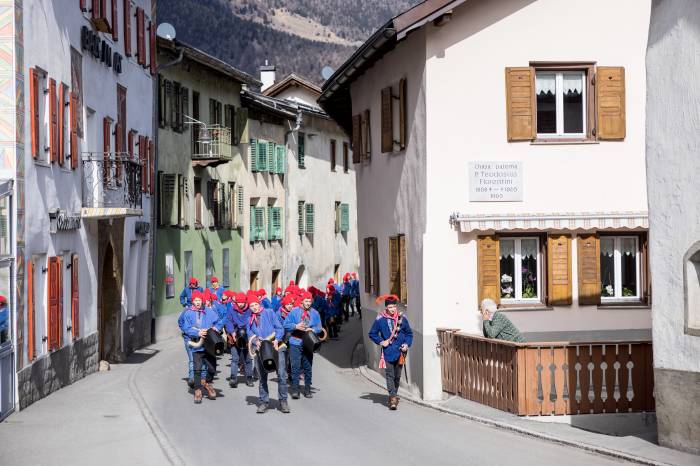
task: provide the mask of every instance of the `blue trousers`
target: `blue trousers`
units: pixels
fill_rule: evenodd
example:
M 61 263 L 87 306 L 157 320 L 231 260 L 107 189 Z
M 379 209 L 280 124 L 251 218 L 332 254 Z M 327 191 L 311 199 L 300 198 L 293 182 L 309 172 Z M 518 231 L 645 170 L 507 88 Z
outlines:
M 193 381 L 194 377 L 194 362 L 193 355 L 191 349 L 186 340 L 184 344 L 188 357 L 188 379 Z M 206 367 L 202 366 L 201 375 L 202 378 L 206 377 Z
M 286 349 L 281 349 L 278 353 L 278 397 L 281 402 L 287 400 L 288 394 L 286 367 Z M 260 378 L 259 381 L 259 399 L 261 403 L 269 403 L 268 372 L 262 367 L 261 358 L 255 357 Z
M 310 389 L 312 382 L 312 374 L 313 354 L 303 350 L 302 345 L 290 345 L 290 353 L 292 377 L 292 387 L 296 390 L 298 390 L 299 386 L 300 375 L 302 371 L 304 372 L 305 388 Z
M 231 354 L 231 378 L 236 379 L 238 375 L 239 367 L 239 362 L 242 358 L 244 362 L 245 368 L 245 377 L 253 377 L 253 362 L 250 356 L 247 348 L 240 349 L 234 346 L 232 346 L 230 350 Z

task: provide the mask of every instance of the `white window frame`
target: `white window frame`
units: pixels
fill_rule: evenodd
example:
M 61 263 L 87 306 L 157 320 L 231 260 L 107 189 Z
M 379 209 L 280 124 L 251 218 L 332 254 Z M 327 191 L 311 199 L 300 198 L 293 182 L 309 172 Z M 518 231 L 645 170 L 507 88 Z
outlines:
M 641 298 L 640 291 L 641 279 L 639 240 L 638 236 L 603 236 L 600 240 L 609 239 L 614 239 L 614 272 L 615 276 L 613 285 L 614 289 L 614 296 L 610 297 L 601 296 L 601 302 L 638 302 Z M 633 239 L 635 243 L 635 262 L 636 296 L 622 296 L 621 260 L 622 256 L 620 244 L 623 239 Z
M 535 81 L 541 75 L 555 75 L 555 99 L 556 121 L 556 133 L 537 133 L 537 139 L 585 138 L 587 134 L 587 76 L 585 70 L 565 71 L 546 70 L 536 70 L 535 77 Z M 564 133 L 564 119 L 563 82 L 564 75 L 580 75 L 582 79 L 582 118 L 583 124 L 581 133 Z M 537 105 L 536 100 L 537 96 L 535 96 L 535 105 Z
M 501 304 L 529 304 L 542 302 L 542 294 L 541 285 L 542 279 L 541 275 L 542 267 L 542 256 L 540 246 L 540 241 L 539 237 L 533 236 L 525 236 L 521 237 L 503 237 L 499 238 L 499 248 L 501 241 L 514 241 L 514 269 L 512 286 L 513 286 L 515 298 L 501 298 Z M 532 240 L 536 240 L 537 258 L 537 284 L 537 296 L 534 298 L 522 298 L 522 273 L 517 273 L 517 271 L 522 270 L 522 253 L 521 240 Z M 500 277 L 502 277 L 503 273 L 499 276 L 499 290 L 502 285 L 500 281 Z M 499 263 L 501 257 L 499 255 Z

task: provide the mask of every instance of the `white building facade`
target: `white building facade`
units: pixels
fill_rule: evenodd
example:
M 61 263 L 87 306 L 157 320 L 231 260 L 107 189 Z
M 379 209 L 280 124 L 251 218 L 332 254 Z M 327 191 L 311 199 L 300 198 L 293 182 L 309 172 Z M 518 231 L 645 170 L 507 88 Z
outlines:
M 364 303 L 372 304 L 376 295 L 392 292 L 400 295 L 416 336 L 406 365 L 411 389 L 428 400 L 442 397 L 436 328 L 445 327 L 481 334 L 481 321 L 476 310 L 481 299 L 492 298 L 529 339 L 572 338 L 607 338 L 626 329 L 625 338 L 648 338 L 650 324 L 644 136 L 645 54 L 650 2 L 557 2 L 552 0 L 491 2 L 427 1 L 391 20 L 377 32 L 325 83 L 320 105 L 353 135 L 357 182 L 359 239 Z M 369 364 L 376 367 L 379 351 L 365 338 Z M 378 305 L 363 320 L 367 332 Z M 586 24 L 596 23 L 596 35 L 586 34 Z M 576 21 L 567 20 L 575 10 Z

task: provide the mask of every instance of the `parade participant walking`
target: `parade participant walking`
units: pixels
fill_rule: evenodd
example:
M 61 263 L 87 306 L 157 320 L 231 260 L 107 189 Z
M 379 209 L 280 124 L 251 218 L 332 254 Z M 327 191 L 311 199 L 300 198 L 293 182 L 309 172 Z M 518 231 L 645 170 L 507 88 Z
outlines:
M 225 321 L 225 328 L 228 335 L 231 357 L 231 370 L 229 384 L 230 388 L 237 388 L 238 384 L 238 380 L 239 362 L 244 362 L 245 384 L 250 387 L 254 386 L 253 379 L 253 362 L 248 350 L 247 341 L 247 325 L 252 313 L 248 308 L 247 298 L 245 293 L 230 293 L 234 295 L 233 302 L 229 307 Z M 240 338 L 246 338 L 245 342 L 237 340 Z
M 189 344 L 190 338 L 186 333 L 182 332 L 182 334 L 184 345 L 188 358 L 188 374 L 187 379 L 189 388 L 194 388 L 194 364 L 192 352 L 192 349 Z M 185 307 L 181 313 L 178 319 L 178 327 L 182 328 L 184 321 L 184 317 L 189 309 L 188 307 Z M 201 372 L 201 376 L 204 377 L 206 376 L 206 367 L 202 367 Z
M 268 309 L 272 309 L 272 304 L 270 300 L 268 299 L 266 290 L 264 288 L 260 288 L 262 289 L 257 290 L 257 295 L 259 299 L 260 303 L 262 307 Z
M 192 293 L 195 291 L 203 292 L 203 289 L 199 285 L 197 278 L 191 277 L 188 284 L 182 291 L 180 295 L 180 302 L 183 307 L 190 306 L 192 303 Z
M 357 311 L 359 317 L 361 318 L 362 316 L 360 301 L 360 292 L 358 274 L 355 272 L 352 273 L 352 278 L 351 282 L 353 291 L 353 298 L 354 306 Z
M 275 293 L 272 298 L 271 301 L 272 309 L 276 312 L 279 310 L 283 296 L 283 294 L 282 289 L 278 287 L 275 291 Z
M 218 300 L 220 300 L 224 292 L 224 288 L 221 286 L 217 277 L 212 277 L 211 280 L 211 288 L 209 288 L 210 292 L 215 294 L 216 295 Z
M 405 363 L 406 354 L 413 341 L 413 333 L 407 318 L 398 311 L 399 298 L 395 295 L 384 295 L 377 298 L 377 303 L 384 301 L 385 309 L 374 322 L 368 334 L 369 338 L 376 344 L 381 346 L 381 356 L 379 367 L 385 369 L 386 384 L 389 395 L 389 410 L 396 410 L 399 400 L 397 395 L 401 377 L 401 372 Z
M 343 277 L 343 282 L 341 286 L 341 304 L 346 322 L 349 320 L 350 315 L 354 316 L 354 309 L 352 310 L 352 314 L 350 314 L 350 308 L 352 304 L 352 296 L 353 292 L 351 283 L 350 282 L 350 274 L 346 273 Z
M 253 291 L 248 294 L 248 303 L 251 313 L 248 323 L 247 330 L 249 338 L 255 338 L 256 349 L 260 349 L 262 340 L 269 339 L 273 339 L 273 343 L 275 350 L 279 350 L 278 343 L 282 338 L 284 330 L 277 316 L 271 309 L 266 309 L 262 308 L 259 302 L 257 294 Z M 259 355 L 255 358 L 259 374 L 259 401 L 257 413 L 262 414 L 267 411 L 269 404 L 268 373 L 262 365 L 262 361 Z M 283 364 L 280 364 L 278 359 L 278 395 L 280 403 L 280 410 L 284 413 L 290 413 L 287 401 L 288 390 L 286 378 L 286 367 L 283 360 Z
M 201 292 L 196 291 L 192 293 L 192 305 L 185 311 L 180 328 L 183 333 L 189 337 L 191 341 L 195 341 L 201 338 L 205 338 L 208 330 L 213 329 L 220 332 L 221 330 L 219 316 L 214 310 L 203 305 L 204 296 Z M 216 398 L 216 392 L 212 385 L 213 380 L 216 373 L 216 357 L 206 352 L 203 345 L 191 349 L 194 365 L 194 403 L 199 404 L 202 400 L 202 387 L 206 390 L 208 398 L 212 400 Z M 206 378 L 202 381 L 202 365 L 206 366 Z
M 303 348 L 302 339 L 305 332 L 314 332 L 317 334 L 322 332 L 321 322 L 319 313 L 312 306 L 312 295 L 308 292 L 304 292 L 301 297 L 302 301 L 300 307 L 295 307 L 288 315 L 285 320 L 284 325 L 285 330 L 293 331 L 289 341 L 292 376 L 292 399 L 299 399 L 299 386 L 300 374 L 303 369 L 304 375 L 304 396 L 307 398 L 312 398 L 311 388 L 312 384 L 312 375 L 313 353 Z

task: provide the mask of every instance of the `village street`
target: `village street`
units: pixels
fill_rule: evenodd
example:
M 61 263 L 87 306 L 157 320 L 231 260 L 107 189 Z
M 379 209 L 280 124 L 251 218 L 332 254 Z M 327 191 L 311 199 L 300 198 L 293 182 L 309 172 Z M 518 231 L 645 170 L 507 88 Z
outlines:
M 139 353 L 126 364 L 113 367 L 110 372 L 93 375 L 70 386 L 18 413 L 0 426 L 0 443 L 6 464 L 149 464 L 289 463 L 291 454 L 293 464 L 478 464 L 509 464 L 517 457 L 520 464 L 591 464 L 602 465 L 616 463 L 614 459 L 488 427 L 404 401 L 396 412 L 387 411 L 385 394 L 353 368 L 362 351 L 356 351 L 354 363 L 350 354 L 360 338 L 361 323 L 353 319 L 341 334 L 341 339 L 325 345 L 314 364 L 314 399 L 290 400 L 291 415 L 272 409 L 262 416 L 255 413 L 258 386 L 230 389 L 224 378 L 228 373 L 228 357 L 224 357 L 215 385 L 222 396 L 195 406 L 182 378 L 186 363 L 180 339 L 167 340 Z M 42 437 L 42 448 L 26 449 L 38 437 Z M 71 424 L 64 429 L 54 429 L 59 419 Z M 276 400 L 276 383 L 271 383 L 272 398 Z

